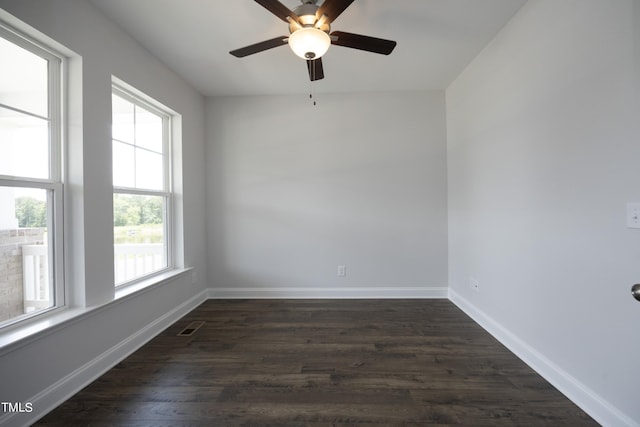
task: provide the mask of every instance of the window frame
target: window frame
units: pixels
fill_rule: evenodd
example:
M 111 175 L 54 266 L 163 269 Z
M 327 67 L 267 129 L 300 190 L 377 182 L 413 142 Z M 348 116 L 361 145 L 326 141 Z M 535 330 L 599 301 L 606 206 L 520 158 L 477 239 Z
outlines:
M 65 97 L 66 59 L 61 53 L 9 25 L 5 21 L 0 21 L 0 37 L 13 44 L 47 61 L 47 117 L 0 103 L 0 107 L 31 117 L 46 120 L 49 126 L 48 135 L 48 160 L 49 174 L 48 178 L 38 178 L 0 174 L 0 187 L 43 189 L 47 194 L 47 213 L 48 279 L 53 282 L 49 286 L 52 293 L 52 306 L 11 318 L 0 322 L 0 329 L 5 329 L 43 315 L 63 309 L 67 306 L 67 289 L 65 281 L 64 220 L 64 167 L 63 156 L 65 145 L 64 107 L 66 101 Z
M 159 116 L 162 120 L 162 146 L 163 168 L 163 190 L 144 189 L 113 185 L 113 194 L 141 195 L 146 196 L 158 196 L 164 198 L 163 209 L 163 224 L 164 238 L 163 247 L 166 263 L 165 267 L 150 272 L 123 282 L 117 282 L 115 275 L 115 255 L 114 259 L 114 288 L 118 290 L 137 284 L 163 274 L 175 268 L 174 259 L 174 235 L 173 222 L 174 212 L 173 173 L 172 132 L 174 115 L 171 110 L 152 98 L 127 84 L 114 78 L 112 80 L 112 88 L 111 93 L 139 107 Z M 112 134 L 111 142 L 113 151 L 114 138 Z M 113 105 L 111 111 L 113 116 Z

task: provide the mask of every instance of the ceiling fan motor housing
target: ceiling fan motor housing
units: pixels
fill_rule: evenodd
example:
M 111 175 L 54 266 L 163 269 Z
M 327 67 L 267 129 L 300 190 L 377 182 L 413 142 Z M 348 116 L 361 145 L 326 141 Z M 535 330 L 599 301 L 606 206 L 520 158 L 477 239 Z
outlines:
M 314 2 L 310 3 L 305 3 L 299 6 L 293 11 L 299 18 L 299 23 L 290 20 L 289 27 L 290 34 L 301 28 L 310 27 L 314 27 L 327 33 L 330 33 L 330 25 L 326 20 L 320 19 L 323 17 L 316 17 L 316 13 L 319 8 Z

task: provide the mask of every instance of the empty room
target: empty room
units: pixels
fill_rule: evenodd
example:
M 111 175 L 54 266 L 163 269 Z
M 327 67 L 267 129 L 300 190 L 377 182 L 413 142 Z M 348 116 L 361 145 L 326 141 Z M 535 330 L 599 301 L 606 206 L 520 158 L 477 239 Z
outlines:
M 640 178 L 640 0 L 0 0 L 0 425 L 184 426 L 515 425 L 640 427 Z

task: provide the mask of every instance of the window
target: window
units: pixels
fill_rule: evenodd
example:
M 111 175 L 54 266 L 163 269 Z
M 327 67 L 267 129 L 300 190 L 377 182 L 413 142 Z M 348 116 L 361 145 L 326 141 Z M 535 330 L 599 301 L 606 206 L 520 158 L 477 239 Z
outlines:
M 62 59 L 59 55 L 16 31 L 0 24 L 0 56 L 2 63 L 0 67 L 0 326 L 5 326 L 64 305 L 62 226 L 62 152 L 61 85 Z
M 130 283 L 153 274 L 170 268 L 170 247 L 171 237 L 170 228 L 171 196 L 170 163 L 170 133 L 171 116 L 167 110 L 156 103 L 118 85 L 114 85 L 112 96 L 112 136 L 114 205 L 114 269 L 116 286 Z

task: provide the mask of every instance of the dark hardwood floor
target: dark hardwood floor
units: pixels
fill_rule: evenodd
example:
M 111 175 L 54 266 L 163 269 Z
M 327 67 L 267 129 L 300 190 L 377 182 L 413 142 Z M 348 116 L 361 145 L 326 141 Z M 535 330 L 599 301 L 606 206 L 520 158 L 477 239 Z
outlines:
M 598 424 L 506 349 L 448 300 L 209 300 L 41 420 L 38 425 L 71 426 L 334 426 L 361 425 L 416 426 L 434 425 L 499 426 L 588 426 Z M 193 321 L 205 321 L 204 325 L 189 337 L 176 335 Z

